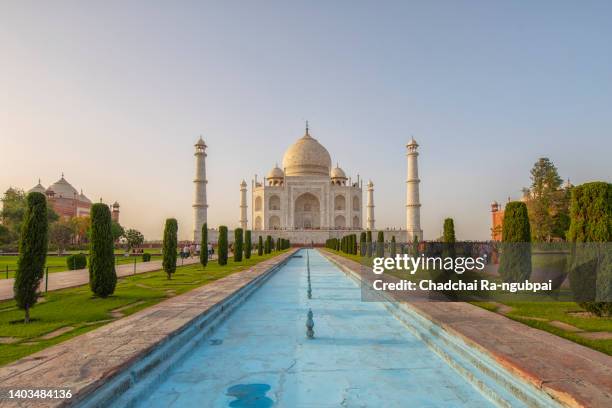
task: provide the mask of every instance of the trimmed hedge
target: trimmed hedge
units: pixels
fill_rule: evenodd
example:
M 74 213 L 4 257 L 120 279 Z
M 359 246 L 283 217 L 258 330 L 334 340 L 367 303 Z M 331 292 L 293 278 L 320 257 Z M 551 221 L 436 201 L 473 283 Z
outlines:
M 200 254 L 200 264 L 204 267 L 206 267 L 208 262 L 208 230 L 207 223 L 204 223 L 202 227 L 201 235 Z
M 252 250 L 252 238 L 251 236 L 252 234 L 250 230 L 246 230 L 248 231 L 245 231 L 245 236 L 244 255 L 245 259 L 250 259 Z
M 227 264 L 228 256 L 228 230 L 226 226 L 219 226 L 218 249 L 218 264 L 223 266 Z
M 265 254 L 270 254 L 272 250 L 272 238 L 269 234 L 268 236 L 267 234 L 264 246 L 264 250 Z
M 572 191 L 570 206 L 570 225 L 567 235 L 568 240 L 575 243 L 572 252 L 569 270 L 570 285 L 575 299 L 586 310 L 599 316 L 612 316 L 612 255 L 609 250 L 612 239 L 612 184 L 605 182 L 591 182 L 574 187 Z
M 499 268 L 499 274 L 505 282 L 522 282 L 529 278 L 531 274 L 531 240 L 530 225 L 526 203 L 515 201 L 507 204 L 505 208 L 502 231 L 502 237 L 501 254 Z
M 235 262 L 240 262 L 242 261 L 243 251 L 243 229 L 241 228 L 236 228 L 234 231 L 234 255 L 233 253 L 234 257 L 233 257 Z
M 48 231 L 47 204 L 45 194 L 34 192 L 28 194 L 26 198 L 26 207 L 21 228 L 21 238 L 19 244 L 19 255 L 13 288 L 14 296 L 17 306 L 25 311 L 24 323 L 30 323 L 30 310 L 37 302 L 39 285 L 43 277 L 48 245 Z
M 143 253 L 142 256 L 142 261 L 145 262 L 150 262 L 151 258 L 151 254 L 149 253 Z
M 443 236 L 444 250 L 443 257 L 450 257 L 454 258 L 456 256 L 456 252 L 455 247 L 456 239 L 454 225 L 454 220 L 451 218 L 445 218 L 443 226 Z
M 73 254 L 67 257 L 66 259 L 66 263 L 68 270 L 72 270 L 83 269 L 87 267 L 87 256 L 84 254 L 80 253 L 78 254 Z
M 264 251 L 264 248 L 263 239 L 261 235 L 259 235 L 258 240 L 257 248 L 258 254 L 258 256 L 262 256 Z
M 163 269 L 166 273 L 169 280 L 172 275 L 176 270 L 178 244 L 177 235 L 178 227 L 177 220 L 173 218 L 166 219 L 163 240 L 163 262 L 162 260 Z
M 383 231 L 379 231 L 378 233 L 376 247 L 376 257 L 384 257 L 384 233 Z
M 113 294 L 116 286 L 117 280 L 114 259 L 114 243 L 112 231 L 112 223 L 110 209 L 105 203 L 97 203 L 92 205 L 90 215 L 91 219 L 90 248 L 89 264 L 90 286 L 93 293 L 100 297 L 105 298 Z

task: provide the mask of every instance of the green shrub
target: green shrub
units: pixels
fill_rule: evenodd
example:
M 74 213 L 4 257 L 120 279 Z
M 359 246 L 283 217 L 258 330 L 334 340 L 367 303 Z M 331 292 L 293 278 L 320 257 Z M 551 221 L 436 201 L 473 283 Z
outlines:
M 360 254 L 362 257 L 366 255 L 366 234 L 365 232 L 361 232 L 360 236 L 360 240 L 359 245 Z
M 21 226 L 21 238 L 19 244 L 19 255 L 13 288 L 14 296 L 17 306 L 25 311 L 24 323 L 30 323 L 30 309 L 36 304 L 38 296 L 38 288 L 43 277 L 48 244 L 48 235 L 47 204 L 45 194 L 34 192 L 28 194 L 26 198 L 26 206 Z
M 252 240 L 251 236 L 252 234 L 250 230 L 246 230 L 248 231 L 245 231 L 245 239 L 244 252 L 244 256 L 246 259 L 250 259 L 251 255 L 252 247 Z
M 204 267 L 206 267 L 208 262 L 208 232 L 207 223 L 204 223 L 202 227 L 201 235 L 200 254 L 200 264 Z
M 114 246 L 111 215 L 109 207 L 103 203 L 97 203 L 92 205 L 90 214 L 91 220 L 91 231 L 89 265 L 90 287 L 93 293 L 98 296 L 104 298 L 113 294 L 116 286 L 117 280 L 114 259 Z
M 168 279 L 171 279 L 172 275 L 176 270 L 178 242 L 177 237 L 178 225 L 177 220 L 173 218 L 166 219 L 163 238 L 163 259 L 162 261 L 163 269 L 167 275 Z
M 151 258 L 151 254 L 149 253 L 143 253 L 142 256 L 142 261 L 145 262 L 150 262 Z
M 502 235 L 501 254 L 499 268 L 499 274 L 505 282 L 520 282 L 530 278 L 531 272 L 531 239 L 529 218 L 526 203 L 515 201 L 507 204 L 505 208 L 502 231 Z
M 257 248 L 258 254 L 258 256 L 262 256 L 264 251 L 263 239 L 261 235 L 259 235 L 258 240 Z
M 272 237 L 269 235 L 267 235 L 264 247 L 264 250 L 265 254 L 270 254 L 272 250 Z
M 80 254 L 75 254 L 71 255 L 66 258 L 66 264 L 68 269 L 71 270 L 75 270 L 82 269 L 86 268 L 87 264 L 87 257 L 85 254 L 79 253 Z
M 242 261 L 243 251 L 243 229 L 241 228 L 236 228 L 234 231 L 234 261 L 236 262 L 240 262 Z
M 372 231 L 368 230 L 366 233 L 366 257 L 371 258 L 372 256 Z
M 390 248 L 390 257 L 393 257 L 393 259 L 396 255 L 396 240 L 394 234 L 391 239 Z
M 378 233 L 376 249 L 376 256 L 379 257 L 384 257 L 384 233 L 383 231 L 379 231 Z
M 454 225 L 454 220 L 451 218 L 445 218 L 443 226 L 443 236 L 444 250 L 443 257 L 450 257 L 454 258 L 456 256 L 456 252 L 455 247 L 456 239 Z
M 572 249 L 569 272 L 570 284 L 574 298 L 586 310 L 599 316 L 607 316 L 612 315 L 612 256 L 609 251 L 612 239 L 612 184 L 604 182 L 592 182 L 577 186 L 572 189 L 570 208 L 570 225 L 567 235 L 568 240 L 575 243 Z
M 218 249 L 218 263 L 223 266 L 227 264 L 228 256 L 228 230 L 226 226 L 219 226 Z

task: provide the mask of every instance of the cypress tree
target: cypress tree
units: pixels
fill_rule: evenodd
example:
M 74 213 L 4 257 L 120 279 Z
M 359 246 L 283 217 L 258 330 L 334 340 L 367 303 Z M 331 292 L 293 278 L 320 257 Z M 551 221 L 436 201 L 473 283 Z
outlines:
M 177 220 L 173 218 L 168 218 L 165 223 L 163 239 L 163 259 L 162 261 L 163 269 L 167 275 L 167 279 L 171 279 L 172 275 L 176 271 L 177 255 L 177 245 L 178 247 L 177 235 L 178 227 Z
M 419 256 L 419 242 L 420 244 L 419 238 L 416 234 L 413 239 L 412 252 L 412 257 L 415 258 Z
M 97 203 L 91 206 L 91 225 L 90 248 L 89 267 L 90 287 L 93 293 L 98 296 L 104 298 L 114 293 L 117 280 L 114 259 L 114 241 L 112 231 L 112 223 L 110 209 L 106 204 L 101 203 Z
M 281 246 L 281 238 L 279 238 L 281 237 L 277 238 L 276 243 L 276 251 L 280 251 L 282 249 Z
M 228 230 L 226 226 L 219 226 L 218 249 L 218 264 L 222 266 L 227 264 L 228 258 Z
M 270 254 L 272 250 L 272 238 L 269 234 L 268 236 L 267 234 L 264 248 L 264 252 L 267 254 Z
M 24 323 L 30 323 L 30 309 L 36 304 L 38 296 L 38 288 L 43 277 L 48 243 L 48 226 L 46 197 L 43 193 L 32 192 L 26 196 L 26 208 L 21 227 L 21 238 L 19 244 L 19 255 L 13 288 L 15 300 L 19 308 L 25 311 Z
M 250 259 L 251 255 L 252 247 L 251 235 L 251 231 L 247 230 L 246 232 L 245 230 L 245 236 L 244 255 L 245 259 Z
M 236 262 L 240 262 L 242 261 L 243 249 L 243 232 L 242 228 L 236 228 L 234 231 L 234 261 Z
M 395 257 L 396 255 L 396 240 L 394 234 L 391 239 L 390 248 L 390 255 L 391 257 Z
M 502 233 L 502 250 L 499 268 L 499 275 L 507 282 L 520 282 L 529 278 L 531 274 L 531 248 L 530 244 L 531 240 L 530 226 L 526 203 L 515 201 L 507 204 L 504 214 Z
M 443 242 L 448 243 L 455 243 L 456 241 L 454 226 L 454 220 L 451 218 L 447 218 L 444 220 L 443 229 Z
M 455 248 L 455 244 L 456 240 L 454 226 L 454 220 L 451 218 L 445 218 L 443 226 L 443 238 L 444 252 L 443 256 L 448 257 L 455 257 L 456 253 Z
M 365 256 L 366 252 L 366 234 L 365 232 L 361 232 L 360 237 L 359 247 L 360 249 L 360 254 L 362 257 Z
M 366 234 L 366 257 L 371 258 L 372 256 L 372 233 L 369 229 Z
M 384 233 L 383 231 L 379 231 L 378 233 L 376 251 L 376 256 L 379 257 L 384 257 Z
M 264 251 L 263 243 L 263 239 L 261 235 L 259 235 L 258 240 L 257 251 L 258 249 L 258 256 L 262 256 Z
M 201 235 L 200 254 L 200 262 L 203 267 L 206 267 L 208 262 L 208 232 L 207 223 L 204 223 L 202 227 Z
M 572 188 L 570 208 L 570 225 L 567 235 L 568 240 L 574 243 L 571 256 L 569 272 L 570 284 L 575 300 L 588 311 L 599 316 L 607 316 L 612 315 L 612 255 L 610 251 L 610 243 L 612 239 L 612 184 L 604 182 L 590 182 Z

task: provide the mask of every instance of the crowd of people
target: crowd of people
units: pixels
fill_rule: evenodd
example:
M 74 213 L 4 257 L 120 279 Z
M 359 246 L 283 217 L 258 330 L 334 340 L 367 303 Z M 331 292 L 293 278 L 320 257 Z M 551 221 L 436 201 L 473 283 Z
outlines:
M 199 256 L 202 249 L 200 244 L 190 243 L 192 244 L 186 244 L 181 248 L 179 253 L 180 257 L 184 259 L 187 258 L 191 258 L 197 256 Z M 215 251 L 213 245 L 209 242 L 206 249 L 208 252 L 208 257 L 211 258 L 213 257 Z

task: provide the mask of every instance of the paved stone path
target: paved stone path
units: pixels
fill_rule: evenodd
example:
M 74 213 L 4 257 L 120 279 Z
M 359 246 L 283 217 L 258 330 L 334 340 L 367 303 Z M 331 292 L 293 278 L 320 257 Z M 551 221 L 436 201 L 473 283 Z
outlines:
M 80 269 L 78 270 L 50 273 L 48 280 L 48 291 L 50 291 L 89 284 L 89 274 L 88 269 Z M 134 264 L 124 264 L 116 266 L 117 277 L 121 277 L 148 272 L 154 271 L 162 269 L 162 260 L 156 260 L 148 262 L 138 262 L 134 272 Z M 13 298 L 13 288 L 14 278 L 0 280 L 0 300 L 7 300 Z M 184 259 L 183 266 L 200 262 L 198 257 Z M 43 279 L 40 286 L 40 291 L 44 293 L 45 287 L 45 280 Z M 181 261 L 179 258 L 178 265 L 181 266 Z
M 0 407 L 31 407 L 40 408 L 66 406 L 73 404 L 81 397 L 95 390 L 128 365 L 143 356 L 170 336 L 181 330 L 192 321 L 248 284 L 254 279 L 266 273 L 273 267 L 284 261 L 294 253 L 294 249 L 270 259 L 261 262 L 246 270 L 232 274 L 213 282 L 162 302 L 84 334 L 43 350 L 0 368 L 0 383 L 2 389 L 70 389 L 74 397 L 70 400 L 31 400 L 15 402 L 0 399 Z
M 570 407 L 612 407 L 612 357 L 543 331 L 535 329 L 497 314 L 464 302 L 436 302 L 431 301 L 409 303 L 413 310 L 434 322 L 449 332 L 461 338 L 467 343 L 488 354 L 511 372 L 530 382 L 564 404 Z M 361 264 L 338 255 L 323 250 L 322 253 L 341 267 L 360 275 Z

